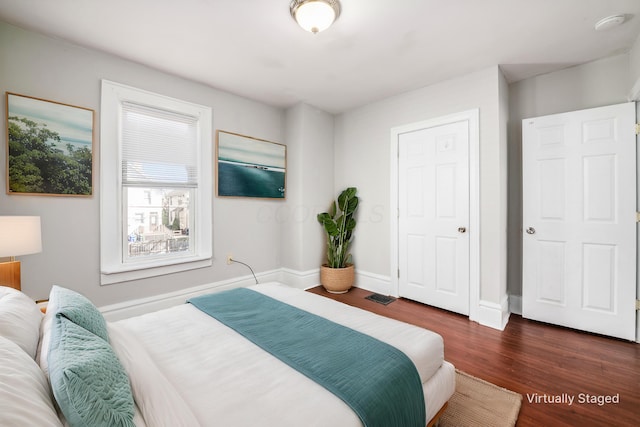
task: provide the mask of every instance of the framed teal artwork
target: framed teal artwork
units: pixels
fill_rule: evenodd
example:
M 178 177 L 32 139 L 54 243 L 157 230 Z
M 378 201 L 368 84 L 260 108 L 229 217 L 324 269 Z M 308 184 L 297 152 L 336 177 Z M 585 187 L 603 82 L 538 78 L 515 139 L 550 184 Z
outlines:
M 218 130 L 216 134 L 217 180 L 216 196 L 221 197 L 247 197 L 271 199 L 286 199 L 286 145 L 234 133 Z

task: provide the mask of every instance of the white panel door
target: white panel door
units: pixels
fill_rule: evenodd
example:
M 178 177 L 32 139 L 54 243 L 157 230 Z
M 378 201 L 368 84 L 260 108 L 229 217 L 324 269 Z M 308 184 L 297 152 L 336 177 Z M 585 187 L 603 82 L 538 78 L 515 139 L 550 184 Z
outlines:
M 635 103 L 617 105 L 523 120 L 523 317 L 630 340 L 635 340 L 636 249 L 636 170 Z
M 469 315 L 469 124 L 466 120 L 418 130 L 401 134 L 398 141 L 398 197 L 399 215 L 398 222 L 399 294 L 404 297 L 462 314 Z

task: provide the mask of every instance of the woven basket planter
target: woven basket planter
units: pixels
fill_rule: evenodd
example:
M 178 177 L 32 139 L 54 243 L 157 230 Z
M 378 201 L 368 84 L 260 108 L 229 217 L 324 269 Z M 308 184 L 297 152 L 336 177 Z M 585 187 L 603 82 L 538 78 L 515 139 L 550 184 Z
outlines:
M 331 268 L 326 265 L 322 265 L 320 269 L 320 281 L 323 287 L 329 292 L 338 294 L 345 293 L 353 286 L 355 278 L 355 272 L 353 264 L 349 264 L 347 267 L 341 268 Z

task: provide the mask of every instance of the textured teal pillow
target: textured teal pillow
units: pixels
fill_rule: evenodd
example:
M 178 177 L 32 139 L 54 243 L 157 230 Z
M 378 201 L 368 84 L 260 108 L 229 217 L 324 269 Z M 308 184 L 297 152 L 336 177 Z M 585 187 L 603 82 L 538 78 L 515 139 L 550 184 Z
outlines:
M 58 286 L 53 286 L 50 295 L 49 307 L 51 307 L 56 311 L 52 314 L 56 316 L 62 315 L 78 325 L 107 341 L 108 341 L 108 334 L 105 319 L 95 305 L 87 298 L 75 291 Z
M 54 396 L 70 427 L 134 427 L 134 402 L 128 377 L 114 352 L 106 341 L 74 323 L 62 316 L 55 316 L 48 359 L 50 381 Z

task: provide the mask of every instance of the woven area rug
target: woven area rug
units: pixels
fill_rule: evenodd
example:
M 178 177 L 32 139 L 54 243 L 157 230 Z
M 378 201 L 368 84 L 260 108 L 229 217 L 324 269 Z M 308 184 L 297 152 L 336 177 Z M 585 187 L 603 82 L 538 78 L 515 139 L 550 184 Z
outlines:
M 465 427 L 490 426 L 494 427 L 509 426 L 514 426 L 517 420 L 521 405 L 522 395 L 495 385 L 460 371 L 456 370 L 456 390 L 440 420 L 439 427 Z

